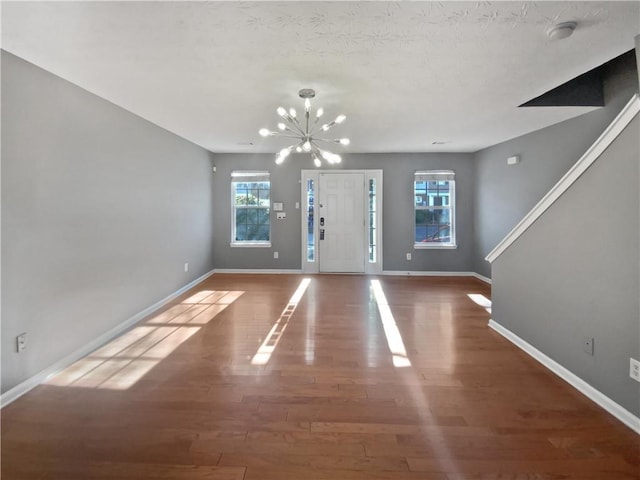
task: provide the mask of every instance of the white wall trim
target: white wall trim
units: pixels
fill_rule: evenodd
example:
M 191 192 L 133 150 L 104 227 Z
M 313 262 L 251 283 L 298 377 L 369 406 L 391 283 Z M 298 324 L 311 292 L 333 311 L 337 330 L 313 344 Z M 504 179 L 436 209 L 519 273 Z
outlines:
M 301 269 L 215 269 L 214 272 L 221 274 L 299 274 L 303 273 Z
M 640 418 L 636 416 L 567 369 L 509 330 L 493 320 L 489 320 L 488 326 L 524 351 L 558 376 L 567 382 L 590 399 L 637 433 L 640 434 Z
M 636 93 L 607 128 L 594 143 L 575 164 L 560 180 L 536 205 L 485 258 L 488 262 L 492 263 L 513 243 L 566 191 L 609 146 L 634 118 L 640 110 L 640 97 Z
M 353 275 L 368 275 L 372 276 L 376 275 L 391 276 L 422 276 L 445 277 L 474 277 L 491 285 L 491 279 L 474 272 L 458 272 L 436 271 L 388 271 L 383 271 L 379 274 L 355 273 Z M 301 269 L 215 269 L 214 272 L 221 274 L 305 274 L 321 274 L 316 272 L 305 272 Z M 339 275 L 352 275 L 347 273 L 336 273 Z
M 492 284 L 492 279 L 488 277 L 481 275 L 477 273 L 473 272 L 472 275 L 473 276 L 478 279 L 488 284 Z
M 445 271 L 394 271 L 384 270 L 381 275 L 394 276 L 423 276 L 446 277 L 475 277 L 478 275 L 473 272 L 459 272 L 455 271 L 451 272 Z
M 138 322 L 166 305 L 182 294 L 211 276 L 215 270 L 211 270 L 188 284 L 147 308 L 139 312 L 123 322 L 117 325 L 88 343 L 79 349 L 66 356 L 52 365 L 17 385 L 0 396 L 0 409 L 11 403 L 52 376 L 61 371 L 78 360 L 84 357 L 116 337 Z

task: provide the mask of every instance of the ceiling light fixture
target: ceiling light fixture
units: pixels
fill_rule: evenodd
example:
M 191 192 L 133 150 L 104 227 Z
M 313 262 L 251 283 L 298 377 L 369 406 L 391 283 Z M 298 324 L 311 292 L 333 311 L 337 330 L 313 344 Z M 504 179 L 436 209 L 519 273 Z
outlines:
M 562 39 L 567 38 L 572 35 L 577 26 L 577 23 L 573 21 L 558 23 L 550 28 L 547 33 L 548 37 L 552 40 L 558 40 Z
M 277 114 L 288 123 L 277 123 L 278 131 L 272 131 L 266 128 L 259 129 L 259 134 L 264 137 L 273 136 L 278 136 L 296 139 L 298 142 L 282 149 L 276 155 L 275 163 L 279 165 L 294 151 L 298 153 L 310 153 L 316 167 L 321 167 L 323 159 L 330 164 L 339 164 L 342 160 L 340 156 L 320 147 L 317 142 L 333 143 L 345 146 L 350 144 L 349 138 L 331 139 L 322 138 L 317 135 L 329 130 L 335 126 L 344 122 L 346 116 L 342 114 L 337 116 L 334 121 L 321 125 L 316 132 L 316 127 L 323 114 L 323 108 L 316 109 L 314 122 L 310 122 L 311 112 L 311 103 L 310 99 L 315 97 L 315 91 L 311 89 L 301 89 L 298 94 L 304 101 L 304 117 L 303 124 L 298 120 L 296 111 L 292 108 L 288 110 L 282 107 L 278 107 Z

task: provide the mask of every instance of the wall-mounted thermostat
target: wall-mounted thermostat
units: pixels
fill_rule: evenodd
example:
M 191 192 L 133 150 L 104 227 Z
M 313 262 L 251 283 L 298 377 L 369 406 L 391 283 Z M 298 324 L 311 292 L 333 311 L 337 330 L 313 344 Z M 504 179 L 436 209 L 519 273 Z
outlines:
M 279 202 L 279 203 L 274 202 L 272 206 L 274 211 L 282 211 L 283 209 L 283 203 Z
M 513 155 L 515 156 L 508 157 L 507 162 L 508 165 L 514 165 L 519 163 L 520 162 L 520 158 L 519 155 Z

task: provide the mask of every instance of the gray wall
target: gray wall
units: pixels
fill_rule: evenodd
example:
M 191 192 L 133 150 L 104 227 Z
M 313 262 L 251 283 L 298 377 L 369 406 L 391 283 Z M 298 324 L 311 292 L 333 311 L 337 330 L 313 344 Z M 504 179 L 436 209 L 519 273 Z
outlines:
M 213 268 L 212 253 L 212 182 L 210 153 L 55 76 L 2 51 L 2 393 L 30 377 Z M 14 337 L 23 332 L 29 333 L 27 350 L 17 355 Z M 183 268 L 185 261 L 191 266 L 187 274 Z
M 484 276 L 491 277 L 491 266 L 483 259 L 535 205 L 579 159 L 638 90 L 638 76 L 635 62 L 631 54 L 622 62 L 611 66 L 605 75 L 605 107 L 581 116 L 476 152 L 475 157 L 476 165 L 474 227 L 475 233 L 473 259 L 470 269 Z M 507 166 L 506 158 L 516 154 L 521 156 L 521 162 L 514 166 Z
M 473 234 L 472 228 L 473 214 L 473 156 L 469 154 L 391 154 L 344 154 L 340 169 L 383 169 L 383 270 L 418 271 L 447 271 L 454 272 L 471 270 Z M 295 202 L 301 202 L 301 169 L 314 169 L 311 159 L 303 155 L 292 155 L 281 167 L 274 164 L 274 155 L 218 154 L 213 157 L 217 168 L 214 183 L 214 203 L 216 207 L 216 234 L 214 240 L 215 268 L 243 269 L 301 269 L 301 211 L 295 209 Z M 453 250 L 413 250 L 413 175 L 415 171 L 426 169 L 450 169 L 456 172 L 457 243 L 459 248 Z M 231 209 L 230 176 L 232 170 L 270 170 L 272 182 L 272 201 L 284 203 L 287 220 L 272 220 L 272 248 L 230 248 Z M 412 252 L 412 261 L 406 261 L 406 252 Z M 278 251 L 279 259 L 273 259 L 273 251 Z
M 639 306 L 640 276 L 639 135 L 640 123 L 637 116 L 633 122 L 589 169 L 530 228 L 493 263 L 493 314 L 494 319 L 637 416 L 640 412 L 640 387 L 629 375 L 629 356 L 640 360 L 640 310 Z M 582 351 L 582 336 L 594 337 L 595 354 L 591 356 Z

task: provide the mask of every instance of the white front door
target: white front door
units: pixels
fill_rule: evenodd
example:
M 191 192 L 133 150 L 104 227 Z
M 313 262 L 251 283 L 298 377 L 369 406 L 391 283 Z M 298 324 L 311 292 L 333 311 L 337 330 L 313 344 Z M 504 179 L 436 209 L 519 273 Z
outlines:
M 364 195 L 365 173 L 321 173 L 319 178 L 318 201 L 317 213 L 319 234 L 318 243 L 320 272 L 365 273 L 365 226 Z

